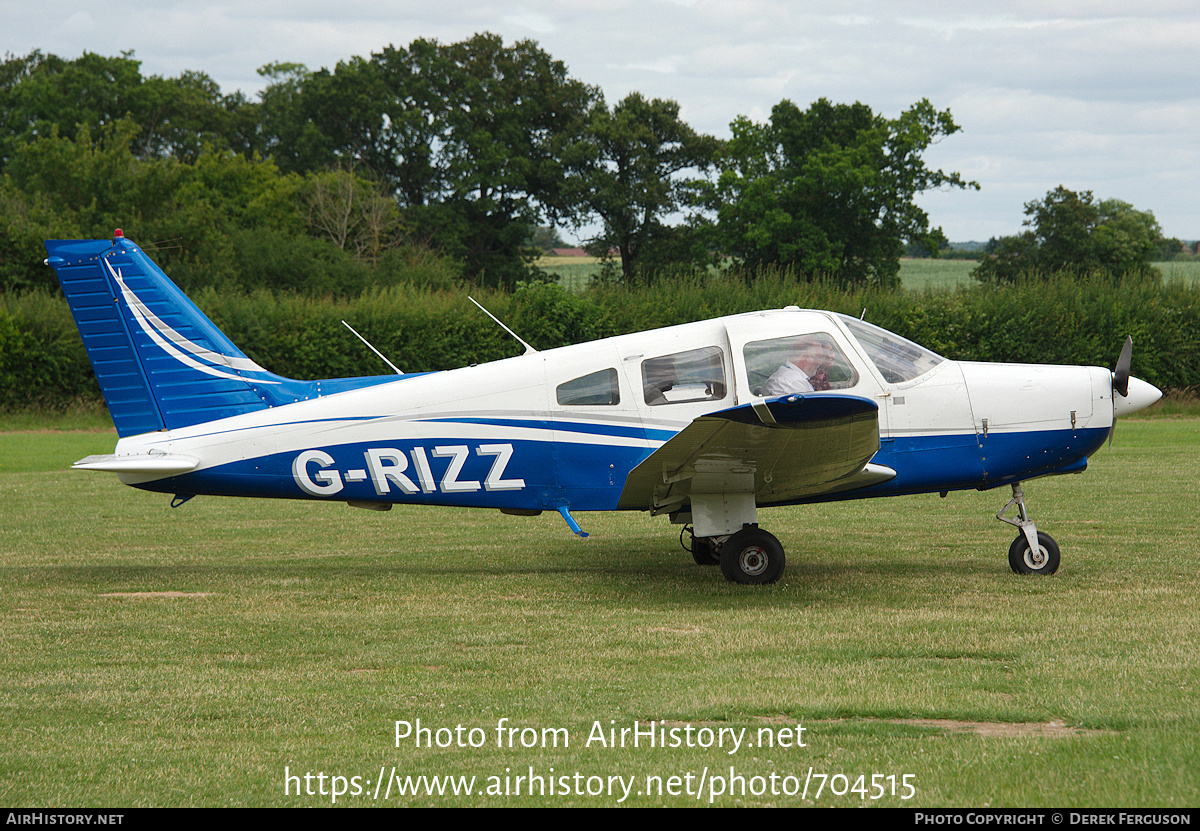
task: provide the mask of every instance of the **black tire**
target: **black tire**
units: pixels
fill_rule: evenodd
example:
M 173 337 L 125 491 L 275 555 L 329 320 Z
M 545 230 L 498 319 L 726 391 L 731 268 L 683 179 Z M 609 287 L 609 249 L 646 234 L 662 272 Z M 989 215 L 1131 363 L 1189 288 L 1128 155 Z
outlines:
M 1009 553 L 1009 562 L 1011 570 L 1018 574 L 1031 574 L 1052 575 L 1058 570 L 1060 563 L 1060 549 L 1051 535 L 1038 531 L 1039 550 L 1035 556 L 1032 552 L 1024 533 L 1019 534 L 1010 546 Z
M 732 582 L 754 585 L 770 584 L 776 582 L 782 574 L 785 566 L 784 548 L 772 534 L 757 528 L 745 528 L 730 537 L 721 547 L 720 562 L 722 572 L 726 579 Z
M 717 566 L 720 562 L 720 556 L 711 538 L 704 538 L 693 536 L 691 540 L 690 549 L 695 562 L 701 566 Z

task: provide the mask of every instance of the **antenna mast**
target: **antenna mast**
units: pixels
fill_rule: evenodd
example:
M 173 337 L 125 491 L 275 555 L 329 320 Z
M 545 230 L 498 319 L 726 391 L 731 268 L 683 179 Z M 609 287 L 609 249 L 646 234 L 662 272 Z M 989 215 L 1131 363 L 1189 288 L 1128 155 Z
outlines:
M 344 320 L 342 320 L 343 325 L 353 333 L 357 337 L 381 359 L 398 375 L 403 375 L 402 371 L 398 368 L 386 357 L 350 325 Z
M 469 300 L 492 319 L 496 323 L 515 339 L 525 347 L 525 354 L 536 354 L 538 351 L 525 341 L 506 325 L 485 308 L 472 297 L 468 296 Z

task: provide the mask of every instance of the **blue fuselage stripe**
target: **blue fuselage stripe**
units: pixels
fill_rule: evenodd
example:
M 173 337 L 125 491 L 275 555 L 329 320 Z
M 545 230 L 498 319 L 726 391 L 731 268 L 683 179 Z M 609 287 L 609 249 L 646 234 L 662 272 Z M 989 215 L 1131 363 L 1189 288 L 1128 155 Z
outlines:
M 338 501 L 388 502 L 475 507 L 550 510 L 566 505 L 576 510 L 611 510 L 617 508 L 628 475 L 654 448 L 591 442 L 520 439 L 508 441 L 465 436 L 456 438 L 359 442 L 270 454 L 137 485 L 145 489 L 167 493 L 326 499 Z M 995 433 L 981 440 L 974 436 L 916 436 L 884 441 L 872 461 L 896 470 L 896 477 L 887 482 L 854 491 L 794 501 L 816 502 L 893 495 L 995 487 L 1038 476 L 1082 470 L 1088 457 L 1102 446 L 1109 432 L 1103 429 Z M 498 423 L 529 427 L 531 422 L 515 419 Z M 463 422 L 496 425 L 496 421 L 477 419 Z M 595 425 L 597 434 L 609 433 L 607 425 Z
M 425 420 L 431 422 L 488 425 L 547 430 L 564 433 L 572 433 L 642 439 L 664 442 L 674 436 L 674 432 L 667 430 L 648 429 L 640 425 L 621 426 L 608 422 L 602 423 L 552 419 L 514 419 L 471 417 L 450 417 Z

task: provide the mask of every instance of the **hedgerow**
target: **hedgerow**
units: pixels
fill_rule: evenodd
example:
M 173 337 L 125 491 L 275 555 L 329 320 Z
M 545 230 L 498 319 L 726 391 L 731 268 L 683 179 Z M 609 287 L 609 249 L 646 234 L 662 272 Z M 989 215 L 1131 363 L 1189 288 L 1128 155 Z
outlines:
M 886 291 L 841 288 L 830 283 L 802 281 L 785 272 L 767 271 L 750 280 L 728 275 L 658 280 L 646 286 L 597 285 L 579 294 L 553 284 L 529 284 L 509 292 L 405 283 L 367 290 L 353 297 L 328 295 L 321 297 L 257 290 L 204 288 L 192 298 L 249 356 L 278 374 L 305 379 L 384 374 L 389 369 L 341 324 L 344 319 L 405 372 L 447 369 L 519 354 L 524 348 L 467 300 L 469 293 L 537 349 L 740 312 L 791 305 L 828 309 L 867 319 L 953 359 L 1112 366 L 1127 334 L 1134 336 L 1134 374 L 1162 388 L 1175 390 L 1200 388 L 1200 291 L 1188 284 L 1132 276 L 1116 282 L 1104 275 L 1065 275 L 1006 286 L 966 286 L 954 290 Z M 37 291 L 0 297 L 0 408 L 64 407 L 79 398 L 100 395 L 73 322 L 62 296 Z

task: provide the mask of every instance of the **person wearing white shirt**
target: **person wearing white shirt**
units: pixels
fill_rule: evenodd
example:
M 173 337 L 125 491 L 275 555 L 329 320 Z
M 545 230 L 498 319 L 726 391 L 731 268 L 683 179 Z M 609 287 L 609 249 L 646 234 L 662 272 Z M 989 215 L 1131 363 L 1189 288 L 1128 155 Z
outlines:
M 798 338 L 793 347 L 792 357 L 769 377 L 764 387 L 768 395 L 777 395 L 800 392 L 811 392 L 815 391 L 811 378 L 822 368 L 827 351 L 826 347 L 814 338 Z

